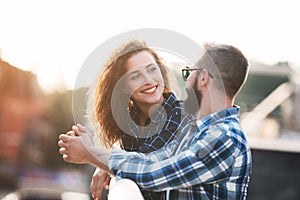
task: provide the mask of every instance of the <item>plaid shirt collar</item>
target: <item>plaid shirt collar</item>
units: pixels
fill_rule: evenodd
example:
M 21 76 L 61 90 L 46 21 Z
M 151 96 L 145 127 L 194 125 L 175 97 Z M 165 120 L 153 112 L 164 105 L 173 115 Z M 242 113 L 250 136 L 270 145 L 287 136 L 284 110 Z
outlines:
M 151 118 L 151 120 L 154 124 L 157 123 L 158 123 L 167 115 L 165 111 L 166 110 L 169 108 L 171 108 L 174 104 L 178 102 L 178 101 L 174 94 L 172 93 L 170 93 L 166 95 L 167 97 L 167 99 L 162 103 L 160 107 L 153 112 L 149 118 L 149 121 Z M 137 126 L 137 119 L 139 119 L 139 112 L 137 109 L 133 109 L 131 112 L 131 116 L 134 121 L 130 120 L 127 121 L 131 122 L 129 126 L 133 127 Z M 132 123 L 135 122 L 134 124 Z
M 233 107 L 217 112 L 204 117 L 199 120 L 192 120 L 195 121 L 191 123 L 197 123 L 194 125 L 196 125 L 201 128 L 202 127 L 206 127 L 218 123 L 221 119 L 223 122 L 224 118 L 229 118 L 227 117 L 233 118 L 237 118 L 239 114 L 240 108 L 239 106 L 235 105 Z

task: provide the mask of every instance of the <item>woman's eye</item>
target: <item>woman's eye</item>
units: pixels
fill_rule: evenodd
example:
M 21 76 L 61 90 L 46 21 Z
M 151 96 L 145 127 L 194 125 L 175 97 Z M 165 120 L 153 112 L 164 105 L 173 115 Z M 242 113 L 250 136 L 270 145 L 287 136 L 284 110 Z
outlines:
M 156 66 L 151 67 L 148 71 L 150 72 L 153 72 L 157 70 L 159 68 Z
M 134 80 L 138 79 L 140 75 L 139 74 L 135 74 L 135 75 L 130 76 L 130 80 Z

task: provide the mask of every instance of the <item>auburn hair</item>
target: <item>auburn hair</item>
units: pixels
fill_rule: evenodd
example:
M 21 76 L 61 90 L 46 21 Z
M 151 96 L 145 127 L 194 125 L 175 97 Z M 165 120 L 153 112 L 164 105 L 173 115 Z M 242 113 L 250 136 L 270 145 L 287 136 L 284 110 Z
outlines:
M 110 146 L 121 139 L 121 138 L 124 133 L 124 129 L 122 129 L 116 121 L 112 110 L 112 100 L 113 93 L 117 93 L 117 95 L 127 95 L 120 90 L 114 91 L 117 83 L 126 72 L 125 66 L 129 58 L 138 53 L 144 51 L 146 51 L 152 54 L 160 69 L 164 80 L 164 94 L 171 92 L 169 88 L 169 84 L 168 71 L 163 59 L 161 59 L 155 51 L 148 47 L 144 41 L 141 41 L 133 39 L 135 40 L 130 40 L 124 43 L 114 50 L 109 58 L 105 64 L 102 72 L 97 81 L 94 93 L 94 120 L 96 123 L 96 127 L 99 127 L 98 135 L 101 142 L 103 144 L 106 146 Z M 122 108 L 124 111 L 124 103 L 126 107 L 125 112 L 129 112 L 134 107 L 134 103 L 131 101 L 129 102 L 123 102 L 115 104 L 114 102 L 113 106 L 121 107 L 113 109 L 121 112 Z M 126 119 L 122 115 L 121 118 Z M 116 99 L 122 99 L 121 97 Z

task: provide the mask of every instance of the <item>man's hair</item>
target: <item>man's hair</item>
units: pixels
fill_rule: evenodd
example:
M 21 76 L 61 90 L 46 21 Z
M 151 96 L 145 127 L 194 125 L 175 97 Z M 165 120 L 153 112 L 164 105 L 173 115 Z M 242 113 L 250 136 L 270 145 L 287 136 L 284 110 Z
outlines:
M 225 90 L 227 96 L 233 99 L 239 91 L 241 87 L 244 83 L 246 79 L 248 71 L 248 62 L 240 50 L 233 46 L 229 45 L 213 43 L 205 43 L 204 46 L 205 51 L 203 56 L 199 62 L 200 67 L 207 69 L 214 77 L 216 82 L 216 88 Z

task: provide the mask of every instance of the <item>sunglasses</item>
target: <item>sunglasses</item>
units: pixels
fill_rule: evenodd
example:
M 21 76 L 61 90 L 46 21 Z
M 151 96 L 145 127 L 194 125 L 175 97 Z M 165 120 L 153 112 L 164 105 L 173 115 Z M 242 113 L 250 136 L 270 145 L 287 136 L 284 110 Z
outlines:
M 192 71 L 196 70 L 197 71 L 201 71 L 205 68 L 191 68 L 187 66 L 183 69 L 182 70 L 182 77 L 184 81 L 186 81 L 192 72 Z M 214 77 L 209 71 L 208 73 L 211 78 L 215 78 Z

